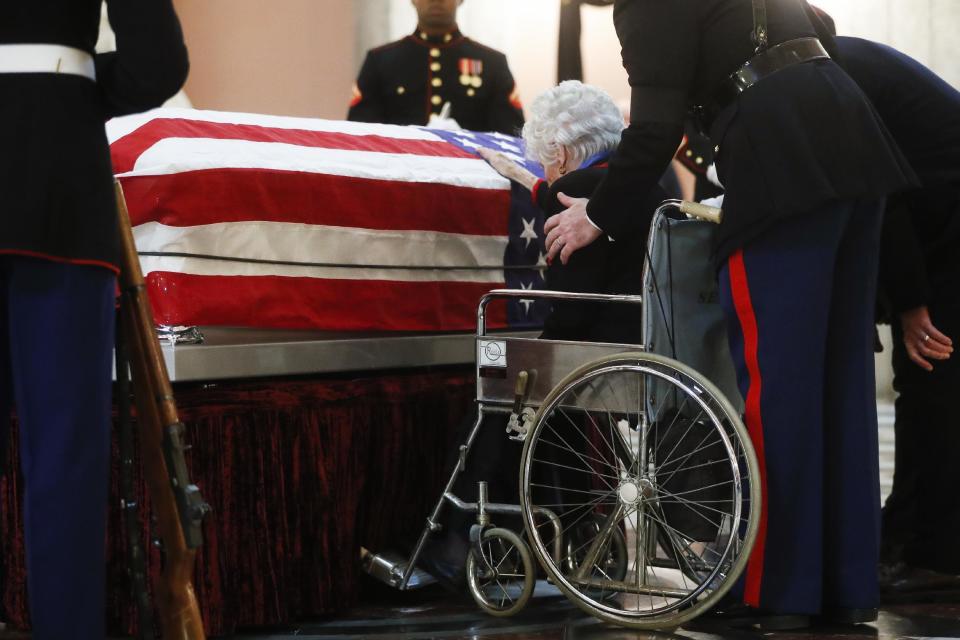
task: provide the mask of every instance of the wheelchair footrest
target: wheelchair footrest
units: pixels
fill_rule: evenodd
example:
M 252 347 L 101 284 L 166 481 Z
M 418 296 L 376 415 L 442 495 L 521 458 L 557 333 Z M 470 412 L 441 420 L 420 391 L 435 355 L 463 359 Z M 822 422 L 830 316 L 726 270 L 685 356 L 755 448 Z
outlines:
M 409 559 L 401 557 L 398 553 L 385 552 L 381 554 L 374 554 L 365 548 L 361 548 L 361 561 L 363 570 L 368 574 L 390 586 L 400 588 L 403 577 L 409 565 Z M 415 568 L 403 590 L 409 590 L 421 588 L 438 582 L 435 578 L 419 568 Z

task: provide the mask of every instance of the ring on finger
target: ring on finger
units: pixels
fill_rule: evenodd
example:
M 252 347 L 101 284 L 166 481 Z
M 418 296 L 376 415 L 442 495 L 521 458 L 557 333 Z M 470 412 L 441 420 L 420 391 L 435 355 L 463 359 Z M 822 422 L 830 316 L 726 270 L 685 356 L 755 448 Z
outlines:
M 930 335 L 925 333 L 922 337 L 922 342 L 924 343 L 929 342 L 930 338 L 931 339 Z

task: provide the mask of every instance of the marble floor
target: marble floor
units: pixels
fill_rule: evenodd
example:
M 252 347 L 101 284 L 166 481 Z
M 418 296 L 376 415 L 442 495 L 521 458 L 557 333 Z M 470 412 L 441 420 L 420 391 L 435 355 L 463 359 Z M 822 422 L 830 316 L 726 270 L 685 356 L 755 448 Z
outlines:
M 376 602 L 338 618 L 290 628 L 235 635 L 232 640 L 355 640 L 364 639 L 377 640 L 426 639 L 471 640 L 481 638 L 495 640 L 709 640 L 724 638 L 739 640 L 811 640 L 815 638 L 837 638 L 889 640 L 899 639 L 960 638 L 960 593 L 944 594 L 944 599 L 952 602 L 890 606 L 883 609 L 876 623 L 853 626 L 819 626 L 799 631 L 776 633 L 735 630 L 718 623 L 699 621 L 671 632 L 640 632 L 611 627 L 584 615 L 559 595 L 549 593 L 539 594 L 523 613 L 508 619 L 495 619 L 480 613 L 469 599 L 435 591 L 431 593 L 401 594 Z

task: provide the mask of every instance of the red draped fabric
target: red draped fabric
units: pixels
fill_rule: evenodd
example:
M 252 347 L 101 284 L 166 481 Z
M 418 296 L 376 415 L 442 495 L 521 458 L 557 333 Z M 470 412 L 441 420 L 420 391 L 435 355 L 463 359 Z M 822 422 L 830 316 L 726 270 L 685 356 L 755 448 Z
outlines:
M 187 425 L 191 476 L 212 508 L 204 528 L 205 544 L 198 554 L 195 583 L 208 635 L 228 634 L 241 627 L 282 624 L 336 612 L 357 603 L 360 586 L 359 551 L 361 545 L 376 550 L 397 549 L 414 540 L 443 485 L 444 463 L 456 436 L 456 427 L 468 410 L 474 395 L 473 371 L 457 370 L 402 372 L 359 378 L 325 378 L 177 385 L 175 389 L 181 420 Z M 17 472 L 16 429 L 12 429 L 9 471 L 0 482 L 0 616 L 15 628 L 29 628 L 20 503 L 22 488 Z M 108 621 L 112 633 L 133 633 L 135 614 L 126 576 L 125 535 L 121 520 L 115 437 L 108 539 Z M 151 574 L 159 570 L 159 553 L 154 547 L 149 556 Z M 138 465 L 138 494 L 144 495 Z

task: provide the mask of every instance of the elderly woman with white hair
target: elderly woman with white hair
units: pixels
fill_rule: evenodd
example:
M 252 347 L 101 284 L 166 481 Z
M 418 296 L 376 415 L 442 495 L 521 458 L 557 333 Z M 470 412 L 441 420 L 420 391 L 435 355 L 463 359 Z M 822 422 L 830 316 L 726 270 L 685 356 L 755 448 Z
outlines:
M 538 96 L 533 102 L 522 134 L 528 157 L 542 164 L 546 179 L 541 181 L 531 173 L 500 154 L 484 150 L 480 153 L 498 172 L 530 189 L 535 201 L 548 218 L 566 209 L 558 198 L 560 194 L 573 197 L 588 197 L 606 176 L 606 160 L 616 148 L 625 125 L 620 109 L 608 94 L 598 88 L 575 81 L 566 81 Z M 545 274 L 547 289 L 564 291 L 619 294 L 640 293 L 644 250 L 650 216 L 631 216 L 638 224 L 626 234 L 619 234 L 617 241 L 604 237 L 579 251 L 564 265 L 554 260 Z M 635 343 L 640 342 L 640 306 L 604 303 L 563 302 L 554 306 L 554 311 L 545 322 L 543 338 Z M 652 211 L 666 197 L 661 188 L 654 188 L 646 197 L 644 206 Z

